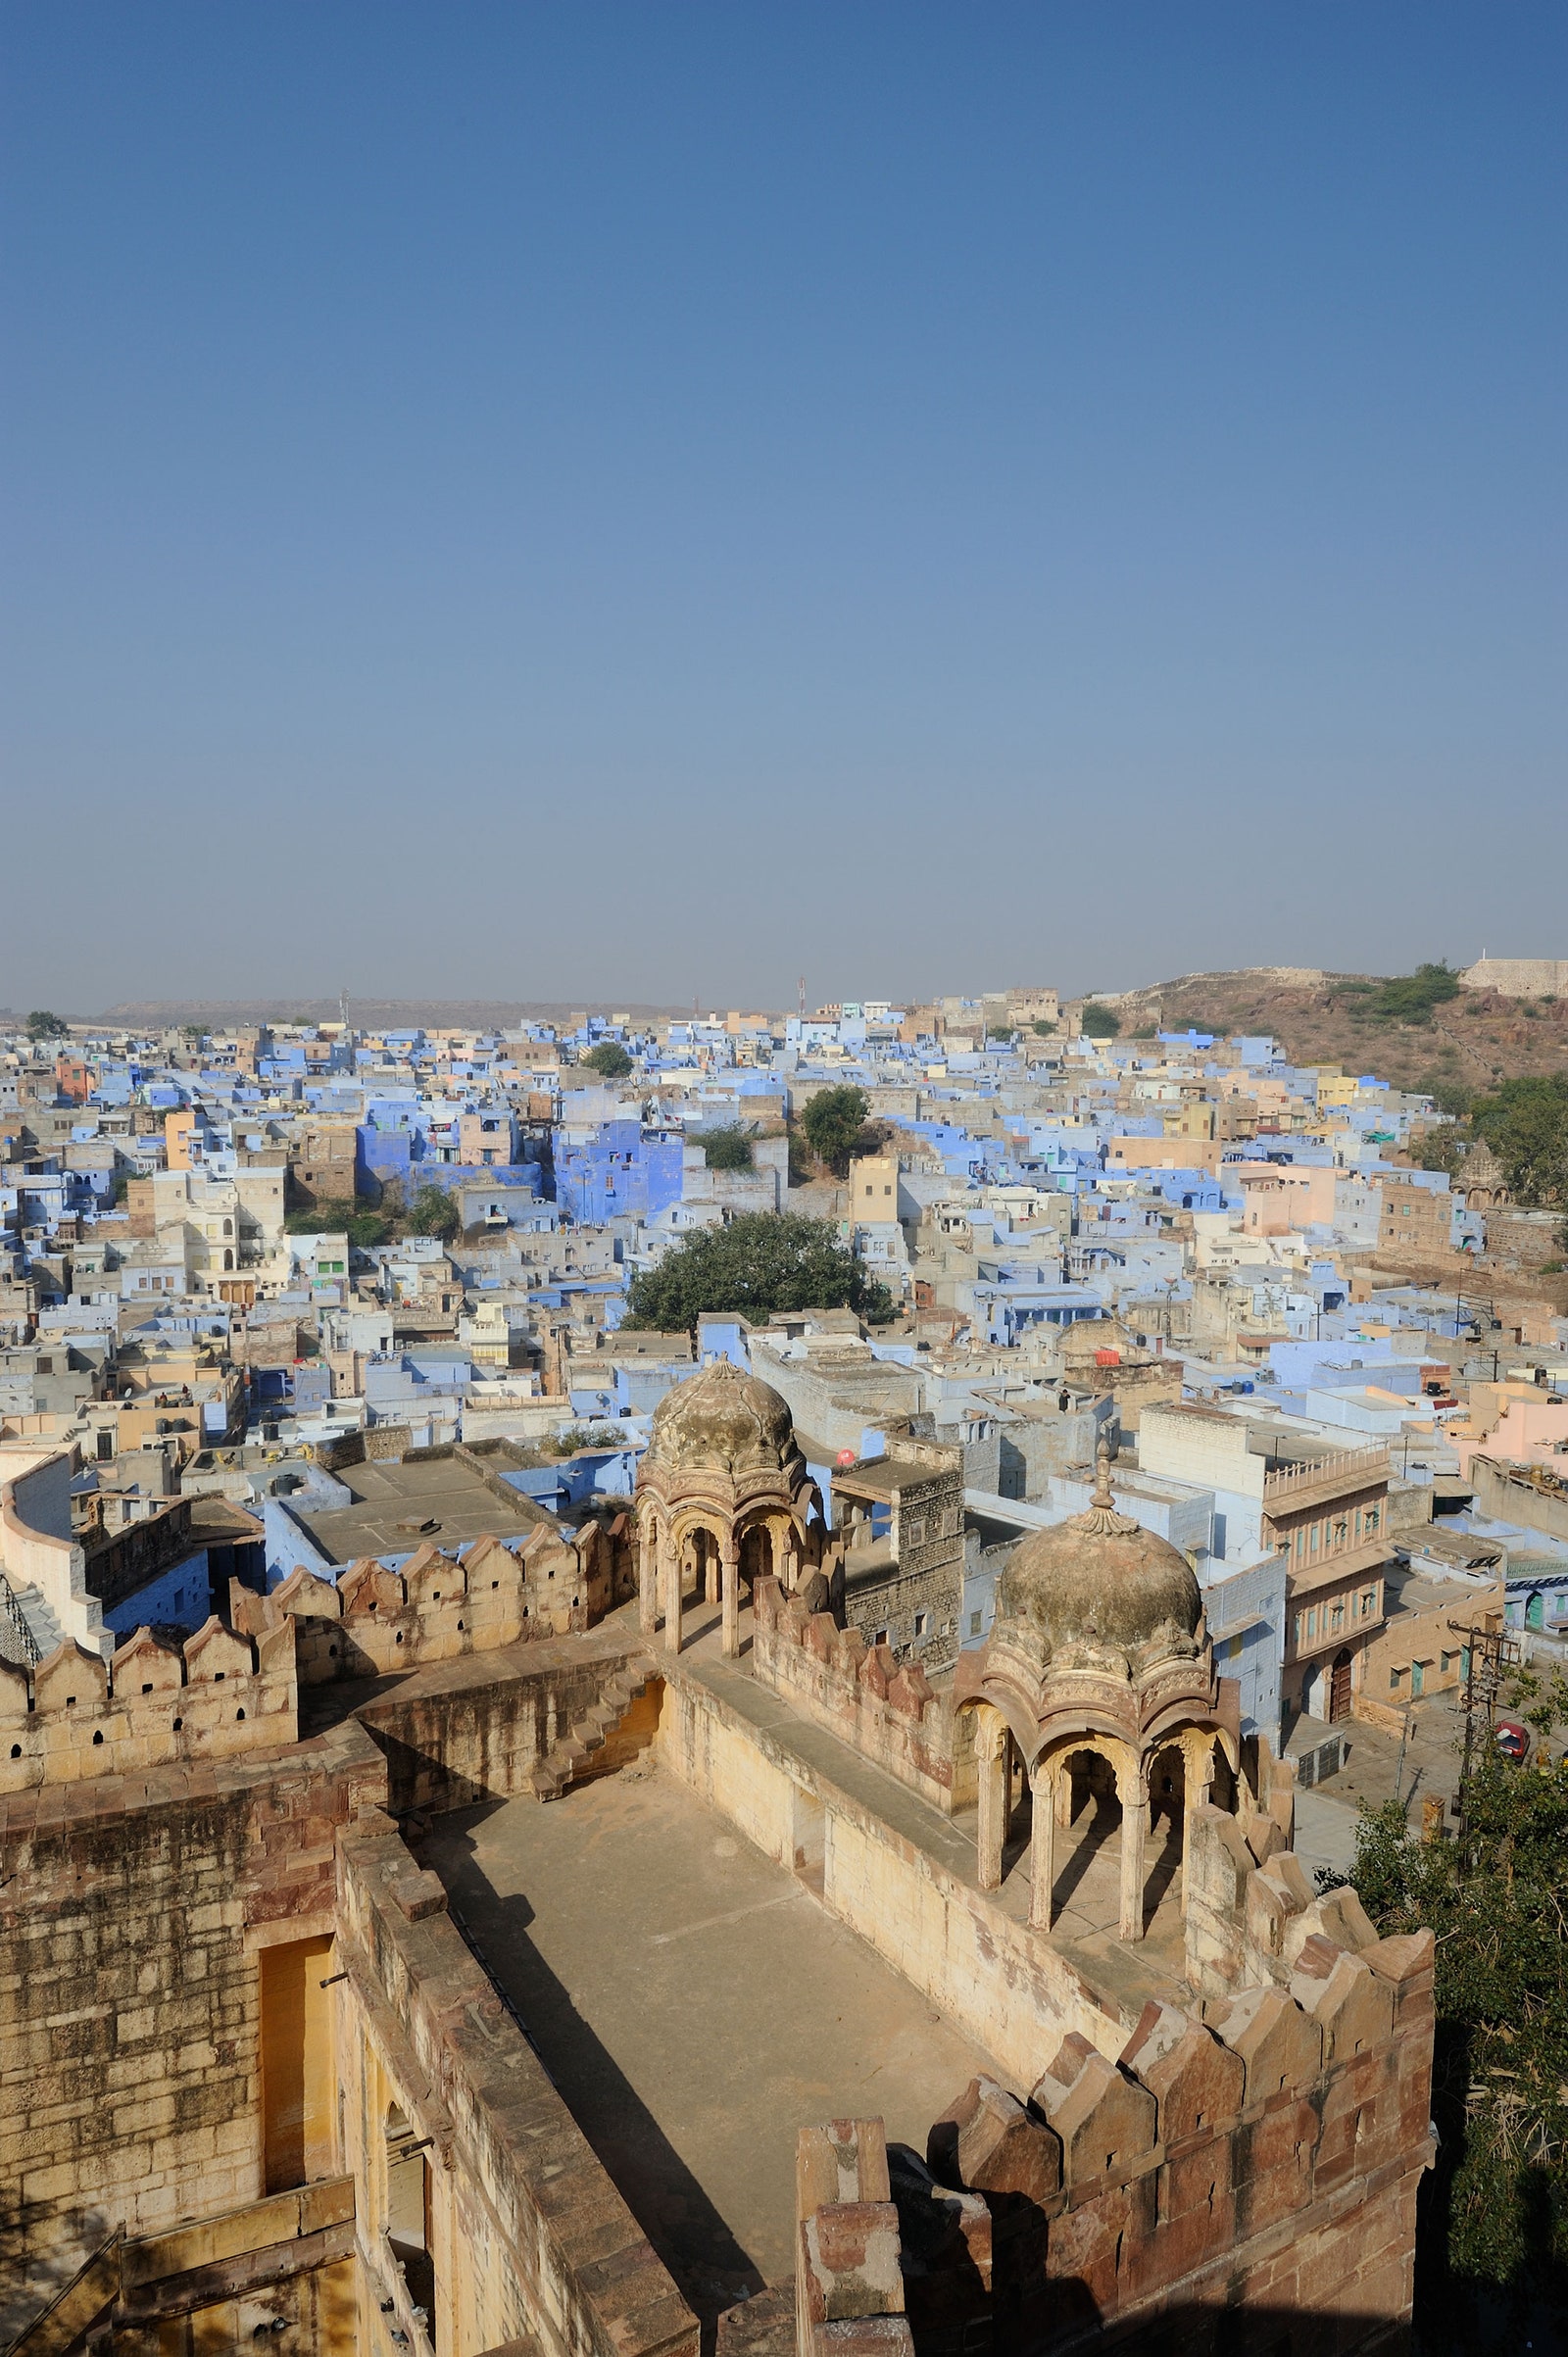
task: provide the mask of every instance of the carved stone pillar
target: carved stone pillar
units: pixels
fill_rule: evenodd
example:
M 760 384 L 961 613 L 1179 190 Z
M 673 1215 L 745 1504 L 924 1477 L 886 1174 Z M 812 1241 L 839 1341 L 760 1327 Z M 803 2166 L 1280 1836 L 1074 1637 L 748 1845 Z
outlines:
M 1000 1890 L 1004 1877 L 1004 1851 L 1007 1818 L 1008 1735 L 1005 1726 L 989 1709 L 980 1713 L 976 1734 L 978 1784 L 977 1878 L 981 1891 Z
M 1184 1771 L 1181 1880 L 1181 1910 L 1184 1921 L 1188 1911 L 1188 1864 L 1191 1852 L 1192 1826 L 1195 1809 L 1209 1800 L 1213 1778 L 1215 1739 L 1200 1736 L 1195 1740 L 1183 1738 Z
M 1030 1921 L 1033 1928 L 1048 1932 L 1052 1927 L 1055 1816 L 1054 1790 L 1060 1771 L 1038 1768 L 1033 1779 L 1033 1805 L 1031 1850 L 1031 1872 L 1032 1880 Z
M 639 1555 L 639 1625 L 643 1634 L 652 1635 L 657 1628 L 659 1604 L 657 1590 L 657 1543 L 656 1526 L 650 1516 L 641 1524 Z
M 1144 1934 L 1145 1854 L 1149 1800 L 1144 1776 L 1117 1775 L 1122 1807 L 1119 1937 L 1128 1941 L 1142 1940 Z
M 720 1601 L 720 1583 L 719 1558 L 710 1534 L 704 1533 L 698 1543 L 702 1548 L 702 1559 L 704 1567 L 704 1598 L 707 1603 L 711 1604 Z
M 678 1653 L 682 1643 L 682 1610 L 683 1551 L 666 1537 L 664 1545 L 665 1597 L 664 1643 L 667 1650 Z
M 739 1549 L 732 1533 L 725 1541 L 721 1549 L 722 1633 L 721 1650 L 725 1657 L 732 1658 L 739 1654 Z

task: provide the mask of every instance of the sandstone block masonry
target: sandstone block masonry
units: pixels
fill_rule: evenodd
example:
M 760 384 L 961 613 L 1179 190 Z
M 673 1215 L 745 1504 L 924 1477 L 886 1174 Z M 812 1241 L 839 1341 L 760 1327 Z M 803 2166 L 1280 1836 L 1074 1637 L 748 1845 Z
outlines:
M 291 2357 L 407 2357 L 434 2347 L 464 2357 L 517 2339 L 536 2357 L 698 2357 L 698 2326 L 453 1921 L 437 1878 L 421 1870 L 385 1805 L 430 1799 L 434 1756 L 413 1766 L 421 1741 L 451 1758 L 439 1796 L 450 1800 L 525 1778 L 551 1739 L 615 1672 L 625 1648 L 590 1638 L 520 1646 L 485 1661 L 436 1665 L 428 1696 L 382 1696 L 374 1735 L 353 1717 L 263 1754 L 34 1786 L 0 1800 L 0 2346 L 62 2297 L 47 2346 L 106 2325 L 122 2357 L 262 2342 Z
M 954 1775 L 951 1711 L 917 1662 L 901 1664 L 888 1645 L 869 1645 L 858 1629 L 840 1629 L 830 1611 L 810 1613 L 800 1596 L 785 1597 L 777 1581 L 760 1577 L 754 1590 L 753 1674 L 817 1722 L 945 1811 L 952 1809 Z
M 0 1800 L 0 2181 L 9 2201 L 0 2234 L 0 2273 L 48 2253 L 63 2236 L 89 2249 L 121 2226 L 132 2236 L 165 2234 L 183 2221 L 253 2201 L 265 2193 L 262 1951 L 277 1940 L 330 1935 L 334 1908 L 334 1837 L 360 1806 L 384 1796 L 384 1764 L 372 1741 L 353 1722 L 278 1757 L 166 1766 L 120 1777 L 14 1792 Z
M 321 1731 L 237 1755 L 34 1781 L 0 1801 L 0 2266 L 30 2293 L 104 2260 L 99 2296 L 125 2357 L 143 2357 L 166 2328 L 190 2346 L 247 2346 L 263 2327 L 285 2354 L 476 2357 L 512 2341 L 549 2357 L 697 2357 L 698 2327 L 393 1816 L 525 1790 L 541 1759 L 623 1669 L 635 1640 L 609 1630 L 437 1659 L 387 1693 L 339 1689 L 335 1669 L 305 1694 Z M 801 2149 L 797 2281 L 721 2321 L 720 2350 L 1056 2350 L 1155 2332 L 1266 2357 L 1303 2314 L 1335 2355 L 1387 2343 L 1409 2315 L 1416 2189 L 1429 2157 L 1432 1940 L 1378 1940 L 1351 1892 L 1314 1893 L 1289 1846 L 1289 1779 L 1263 1779 L 1239 1816 L 1196 1800 L 1190 1814 L 1185 1955 L 1067 1946 L 983 1891 L 954 1826 L 853 1757 L 835 1785 L 817 1720 L 769 1708 L 757 1725 L 727 1666 L 716 1687 L 697 1657 L 669 1656 L 649 1686 L 653 1754 L 975 2039 L 997 2071 L 957 2091 L 920 2153 L 884 2142 L 878 2123 L 832 2121 Z M 262 1676 L 261 1636 L 224 1631 L 235 1675 Z M 266 1631 L 286 1654 L 314 1615 L 281 1607 Z M 870 1697 L 935 1740 L 921 1695 Z M 809 1619 L 792 1645 L 808 1687 Z
M 1267 2351 L 1315 2317 L 1322 2348 L 1347 2350 L 1389 2341 L 1409 2314 L 1416 2188 L 1429 2154 L 1432 1939 L 1381 1942 L 1382 2035 L 1353 2046 L 1323 2040 L 1306 2016 L 1276 1989 L 1221 2008 L 1210 2022 L 1152 1999 L 1120 2052 L 1109 2056 L 1077 2033 L 1063 2038 L 1027 2097 L 976 2078 L 931 2130 L 924 2158 L 885 2143 L 881 2121 L 830 2122 L 799 2139 L 796 2348 L 800 2355 L 980 2346 L 1022 2352 L 1085 2344 L 1106 2331 L 1136 2348 L 1139 2328 L 1178 2327 L 1206 2348 L 1223 2320 L 1226 2349 Z M 732 2340 L 721 2328 L 719 2350 L 746 2346 L 739 2318 Z
M 353 1565 L 335 1586 L 299 1568 L 269 1596 L 230 1582 L 230 1626 L 215 1616 L 181 1644 L 143 1626 L 108 1660 L 69 1640 L 31 1670 L 0 1659 L 0 1792 L 127 1774 L 185 1761 L 233 1759 L 292 1742 L 299 1732 L 299 1691 L 340 1680 L 364 1679 L 586 1631 L 610 1609 L 622 1547 L 595 1523 L 573 1541 L 542 1528 L 519 1547 L 483 1538 L 457 1555 L 424 1546 L 397 1572 L 371 1558 Z

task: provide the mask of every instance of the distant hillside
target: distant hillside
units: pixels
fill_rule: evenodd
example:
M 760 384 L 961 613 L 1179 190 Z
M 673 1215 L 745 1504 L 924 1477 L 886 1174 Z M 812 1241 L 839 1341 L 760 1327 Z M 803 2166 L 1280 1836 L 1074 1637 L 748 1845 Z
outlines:
M 1410 1024 L 1373 1020 L 1355 1010 L 1366 997 L 1346 986 L 1381 982 L 1384 977 L 1265 968 L 1234 972 L 1192 974 L 1114 999 L 1124 1038 L 1152 1023 L 1167 1031 L 1195 1027 L 1219 1033 L 1270 1033 L 1281 1041 L 1291 1061 L 1303 1065 L 1332 1063 L 1350 1071 L 1371 1073 L 1396 1087 L 1427 1091 L 1443 1083 L 1483 1090 L 1502 1079 L 1568 1069 L 1568 1000 L 1522 1002 L 1469 989 L 1434 1008 L 1427 1022 Z
M 347 1012 L 358 1029 L 468 1028 L 499 1029 L 525 1020 L 563 1023 L 581 1018 L 588 1007 L 608 1010 L 609 1001 L 566 1003 L 497 1001 L 377 1000 L 350 996 Z M 122 1002 L 93 1017 L 73 1018 L 125 1029 L 158 1030 L 192 1022 L 228 1027 L 241 1024 L 337 1022 L 340 1011 L 336 998 L 258 999 L 236 1002 L 204 1000 Z M 624 1002 L 617 1010 L 636 1020 L 678 1016 L 683 1008 Z

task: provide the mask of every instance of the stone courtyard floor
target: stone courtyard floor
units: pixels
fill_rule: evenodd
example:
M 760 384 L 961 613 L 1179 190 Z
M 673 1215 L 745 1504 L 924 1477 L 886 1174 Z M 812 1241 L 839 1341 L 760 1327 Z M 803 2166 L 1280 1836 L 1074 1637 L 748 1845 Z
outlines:
M 708 2321 L 746 2293 L 792 2277 L 796 2130 L 831 2117 L 881 2115 L 889 2136 L 924 2150 L 927 2128 L 977 2073 L 1003 2074 L 795 1880 L 674 1781 L 644 1760 L 545 1805 L 526 1796 L 438 1817 L 419 1853 L 441 1876 L 492 1977 L 515 2006 L 558 2088 L 695 2310 Z

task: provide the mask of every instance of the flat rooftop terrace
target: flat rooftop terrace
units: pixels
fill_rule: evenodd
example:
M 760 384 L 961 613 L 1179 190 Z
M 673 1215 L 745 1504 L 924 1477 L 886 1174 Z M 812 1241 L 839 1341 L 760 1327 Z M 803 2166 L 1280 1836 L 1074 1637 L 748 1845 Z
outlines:
M 977 2073 L 1003 2074 L 814 1898 L 808 1887 L 767 1859 L 678 1783 L 645 1761 L 572 1791 L 555 1804 L 513 1798 L 437 1818 L 419 1852 L 442 1878 L 494 1981 L 514 2006 L 560 2091 L 689 2302 L 706 2321 L 749 2292 L 792 2279 L 797 2129 L 836 2116 L 880 2114 L 890 2136 L 923 2152 L 928 2127 Z
M 371 1461 L 348 1467 L 334 1477 L 353 1492 L 353 1504 L 299 1514 L 299 1520 L 332 1562 L 345 1565 L 367 1555 L 410 1554 L 427 1540 L 445 1550 L 488 1535 L 503 1539 L 527 1535 L 550 1517 L 519 1492 L 504 1498 L 460 1458 L 446 1457 L 409 1462 Z M 426 1532 L 399 1527 L 427 1520 L 438 1526 Z

